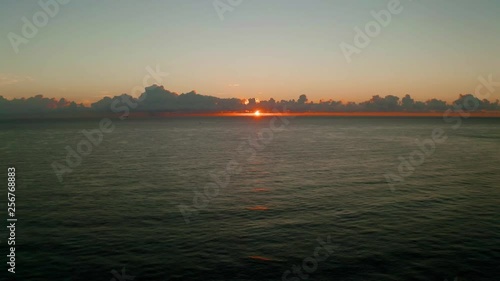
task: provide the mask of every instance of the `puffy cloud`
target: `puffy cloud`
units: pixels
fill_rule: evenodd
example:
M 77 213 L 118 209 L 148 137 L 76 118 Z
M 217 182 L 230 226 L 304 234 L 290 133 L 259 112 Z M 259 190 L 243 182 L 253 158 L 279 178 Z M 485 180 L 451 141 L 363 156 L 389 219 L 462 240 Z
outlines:
M 179 94 L 170 91 L 159 85 L 153 85 L 145 88 L 144 92 L 137 98 L 127 94 L 111 97 L 106 96 L 87 107 L 75 103 L 63 98 L 59 100 L 44 97 L 40 95 L 25 99 L 26 98 L 8 100 L 0 96 L 0 115 L 57 112 L 101 112 L 106 113 L 117 112 L 118 106 L 126 104 L 131 112 L 147 112 L 151 113 L 162 112 L 240 112 L 253 111 L 259 109 L 267 111 L 271 111 L 276 108 L 286 107 L 291 112 L 393 112 L 401 111 L 414 112 L 426 112 L 433 111 L 442 112 L 454 106 L 468 106 L 467 111 L 500 111 L 499 101 L 492 102 L 487 100 L 480 100 L 471 95 L 460 95 L 458 99 L 451 104 L 438 99 L 431 99 L 424 102 L 415 100 L 409 95 L 405 95 L 401 100 L 398 96 L 388 95 L 384 97 L 377 95 L 373 96 L 370 100 L 360 103 L 329 100 L 316 103 L 309 101 L 305 94 L 299 96 L 298 99 L 277 101 L 273 99 L 259 101 L 254 98 L 243 99 L 233 98 L 220 98 L 199 94 L 195 91 Z
M 52 98 L 46 98 L 42 95 L 38 95 L 26 99 L 24 98 L 8 100 L 0 96 L 0 114 L 6 115 L 11 114 L 34 114 L 51 112 L 60 111 L 71 111 L 80 109 L 84 109 L 83 105 L 78 105 L 74 102 L 71 102 L 63 98 L 59 100 Z

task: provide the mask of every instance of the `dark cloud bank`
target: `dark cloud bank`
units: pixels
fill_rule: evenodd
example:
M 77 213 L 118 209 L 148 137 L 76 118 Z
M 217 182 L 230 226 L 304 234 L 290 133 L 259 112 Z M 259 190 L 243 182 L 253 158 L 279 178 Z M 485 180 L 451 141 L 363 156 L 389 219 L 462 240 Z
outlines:
M 92 104 L 88 107 L 67 100 L 63 98 L 59 100 L 38 95 L 34 97 L 8 100 L 0 96 L 0 118 L 24 117 L 28 116 L 41 117 L 64 116 L 89 116 L 103 114 L 117 114 L 142 113 L 154 115 L 158 113 L 208 113 L 231 112 L 251 112 L 255 110 L 271 112 L 275 109 L 284 109 L 291 112 L 413 112 L 417 113 L 424 112 L 444 112 L 448 109 L 481 112 L 500 112 L 499 99 L 493 102 L 485 99 L 481 100 L 470 94 L 460 96 L 450 104 L 438 99 L 433 99 L 425 101 L 415 101 L 409 94 L 401 98 L 390 94 L 384 97 L 376 95 L 367 101 L 358 103 L 352 102 L 343 103 L 335 100 L 322 101 L 315 103 L 308 101 L 307 95 L 301 95 L 298 99 L 277 101 L 272 98 L 268 100 L 257 103 L 256 99 L 250 98 L 246 104 L 244 100 L 233 98 L 223 99 L 211 96 L 201 95 L 193 91 L 188 93 L 178 94 L 167 90 L 162 86 L 153 85 L 146 88 L 138 99 L 126 94 L 112 98 L 106 97 Z

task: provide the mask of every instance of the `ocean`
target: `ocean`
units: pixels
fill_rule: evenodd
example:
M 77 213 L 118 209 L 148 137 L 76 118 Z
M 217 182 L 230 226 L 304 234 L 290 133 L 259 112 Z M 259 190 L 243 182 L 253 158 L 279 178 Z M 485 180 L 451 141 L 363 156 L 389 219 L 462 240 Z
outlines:
M 475 281 L 500 280 L 500 119 L 466 119 L 446 121 L 442 118 L 346 117 L 173 117 L 152 119 L 44 121 L 0 121 L 0 157 L 3 171 L 0 177 L 5 186 L 1 201 L 4 225 L 0 241 L 4 265 L 8 262 L 7 231 L 7 167 L 16 167 L 16 206 L 15 280 L 103 280 L 107 281 L 142 280 L 361 280 L 365 281 L 402 280 L 462 280 Z M 4 266 L 5 277 L 11 275 Z

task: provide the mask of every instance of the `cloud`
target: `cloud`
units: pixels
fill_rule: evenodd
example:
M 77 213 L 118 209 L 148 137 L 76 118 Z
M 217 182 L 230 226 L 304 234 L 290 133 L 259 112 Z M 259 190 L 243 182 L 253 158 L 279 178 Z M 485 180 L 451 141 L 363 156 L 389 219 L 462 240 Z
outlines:
M 86 110 L 83 106 L 79 105 L 64 98 L 58 100 L 53 98 L 47 98 L 41 95 L 37 95 L 26 99 L 25 98 L 8 100 L 0 96 L 0 114 L 8 115 L 11 114 L 33 114 L 53 112 L 57 111 L 66 112 L 72 112 Z
M 0 86 L 3 86 L 15 84 L 22 82 L 31 82 L 35 80 L 32 77 L 28 76 L 20 76 L 9 74 L 0 73 Z
M 469 105 L 468 111 L 500 111 L 500 101 L 479 100 L 472 95 L 460 95 L 457 100 L 450 104 L 435 98 L 424 101 L 416 101 L 409 94 L 402 98 L 392 95 L 382 96 L 376 95 L 366 101 L 358 103 L 327 100 L 316 102 L 309 101 L 305 94 L 300 95 L 297 99 L 278 101 L 272 98 L 260 101 L 255 98 L 242 99 L 236 98 L 223 98 L 199 94 L 195 91 L 179 94 L 170 91 L 161 86 L 153 85 L 145 88 L 144 92 L 137 98 L 127 94 L 123 94 L 119 96 L 99 96 L 100 100 L 88 106 L 79 105 L 63 98 L 59 100 L 38 95 L 34 97 L 8 100 L 0 95 L 0 115 L 17 114 L 25 114 L 57 112 L 65 112 L 69 113 L 82 112 L 118 113 L 123 112 L 137 112 L 154 114 L 161 112 L 183 113 L 250 112 L 257 110 L 269 112 L 276 108 L 285 108 L 291 112 L 443 112 L 458 105 Z M 104 91 L 99 94 L 107 93 Z
M 228 84 L 228 87 L 238 87 L 241 85 L 236 83 L 234 84 Z

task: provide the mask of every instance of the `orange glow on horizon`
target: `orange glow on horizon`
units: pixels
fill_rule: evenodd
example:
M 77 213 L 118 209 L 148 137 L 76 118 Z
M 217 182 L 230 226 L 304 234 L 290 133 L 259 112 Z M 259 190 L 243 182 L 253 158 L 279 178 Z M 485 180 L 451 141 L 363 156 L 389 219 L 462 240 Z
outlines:
M 306 117 L 310 116 L 327 117 L 442 117 L 446 114 L 448 116 L 460 116 L 460 112 L 452 112 L 448 114 L 441 112 L 275 112 L 268 113 L 259 111 L 259 117 L 289 116 L 294 116 L 298 117 L 302 116 Z M 153 115 L 158 117 L 179 116 L 204 116 L 211 117 L 209 116 L 226 117 L 256 117 L 256 112 L 219 112 L 217 113 L 158 113 Z M 469 117 L 487 117 L 500 118 L 500 112 L 471 112 Z M 135 114 L 131 114 L 132 117 Z
M 285 117 L 289 116 L 294 117 L 360 117 L 438 117 L 443 118 L 445 115 L 455 117 L 460 117 L 460 112 L 452 112 L 448 114 L 441 112 L 260 112 L 259 119 L 266 117 Z M 217 112 L 195 113 L 182 113 L 160 112 L 153 113 L 143 112 L 131 112 L 128 118 L 151 118 L 186 117 L 245 117 L 256 118 L 255 112 Z M 79 114 L 63 114 L 55 117 L 56 119 L 69 118 L 93 118 L 103 117 L 114 118 L 120 115 L 112 113 L 103 114 L 86 112 Z M 500 112 L 471 112 L 469 117 L 486 118 L 500 118 Z M 32 119 L 35 117 L 29 116 L 23 119 Z
M 256 117 L 260 117 L 261 115 L 260 111 L 258 110 L 254 112 L 254 114 Z

